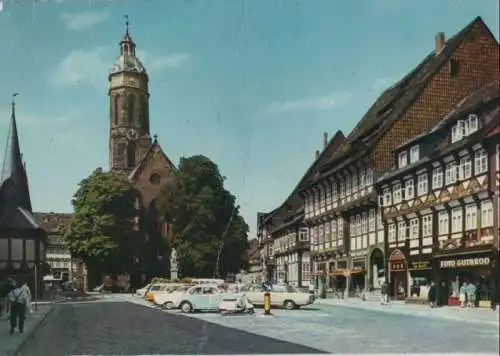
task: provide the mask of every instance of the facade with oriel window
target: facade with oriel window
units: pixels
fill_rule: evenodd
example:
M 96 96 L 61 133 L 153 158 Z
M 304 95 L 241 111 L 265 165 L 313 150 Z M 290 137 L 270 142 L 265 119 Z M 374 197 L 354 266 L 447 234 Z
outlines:
M 499 81 L 495 80 L 464 99 L 433 128 L 398 147 L 395 152 L 397 168 L 381 177 L 377 183 L 383 209 L 383 220 L 386 227 L 386 254 L 388 258 L 388 277 L 390 294 L 397 299 L 407 298 L 412 301 L 425 301 L 431 280 L 436 282 L 440 305 L 458 305 L 459 288 L 464 282 L 476 286 L 475 294 L 478 306 L 487 306 L 498 301 L 498 213 L 498 202 L 494 192 L 497 186 L 499 125 L 500 115 L 500 92 Z

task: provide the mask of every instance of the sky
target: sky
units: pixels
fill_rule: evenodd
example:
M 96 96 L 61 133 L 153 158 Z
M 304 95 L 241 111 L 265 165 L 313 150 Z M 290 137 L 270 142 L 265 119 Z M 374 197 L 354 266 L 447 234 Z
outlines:
M 204 154 L 218 164 L 229 190 L 236 195 L 243 215 L 250 227 L 250 238 L 256 233 L 256 212 L 271 210 L 283 203 L 314 159 L 314 152 L 322 148 L 323 132 L 333 135 L 339 128 L 347 135 L 381 92 L 408 72 L 433 49 L 436 32 L 443 32 L 450 37 L 480 15 L 498 39 L 499 11 L 497 0 L 345 0 L 5 0 L 0 17 L 0 145 L 3 155 L 9 123 L 12 92 L 18 92 L 16 113 L 23 157 L 27 165 L 34 211 L 72 212 L 71 200 L 79 182 L 96 168 L 108 166 L 109 108 L 107 90 L 108 72 L 119 53 L 118 43 L 125 31 L 123 14 L 130 17 L 130 32 L 150 78 L 150 110 L 151 134 L 156 134 L 163 149 L 174 163 L 184 156 Z

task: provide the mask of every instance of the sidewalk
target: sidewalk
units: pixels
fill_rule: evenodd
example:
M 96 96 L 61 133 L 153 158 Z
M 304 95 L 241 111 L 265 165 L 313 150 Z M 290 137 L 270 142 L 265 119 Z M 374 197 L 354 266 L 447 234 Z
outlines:
M 499 326 L 499 312 L 484 308 L 465 309 L 457 307 L 447 307 L 431 308 L 427 305 L 421 305 L 405 304 L 404 301 L 393 301 L 386 305 L 381 305 L 379 301 L 369 300 L 363 301 L 358 298 L 349 298 L 347 299 L 317 299 L 314 304 L 321 305 L 325 305 L 376 311 L 394 314 L 433 318 L 466 322 Z
M 17 329 L 13 335 L 8 334 L 10 327 L 8 317 L 4 314 L 0 319 L 0 355 L 15 355 L 16 353 L 32 334 L 53 308 L 53 303 L 39 303 L 37 312 L 35 310 L 33 314 L 28 314 L 25 321 L 25 329 L 23 334 L 19 333 Z

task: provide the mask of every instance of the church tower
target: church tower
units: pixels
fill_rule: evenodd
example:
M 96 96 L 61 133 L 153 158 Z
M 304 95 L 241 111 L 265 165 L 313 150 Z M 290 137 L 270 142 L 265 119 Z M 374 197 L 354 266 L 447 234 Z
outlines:
M 113 66 L 108 77 L 109 85 L 110 124 L 109 147 L 109 169 L 114 170 L 122 170 L 130 173 L 142 159 L 152 144 L 149 129 L 149 108 L 148 75 L 142 63 L 136 55 L 136 45 L 129 33 L 129 23 L 127 17 L 125 34 L 120 43 L 120 53 Z

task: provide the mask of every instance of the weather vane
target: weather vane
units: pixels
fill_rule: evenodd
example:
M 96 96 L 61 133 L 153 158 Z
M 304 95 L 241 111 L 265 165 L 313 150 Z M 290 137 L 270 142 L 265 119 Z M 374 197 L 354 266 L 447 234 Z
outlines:
M 129 16 L 127 15 L 123 15 L 123 16 L 126 20 L 125 25 L 126 23 L 126 31 L 128 34 L 129 26 Z
M 15 97 L 19 95 L 19 93 L 13 93 L 12 96 L 12 103 L 15 104 Z

